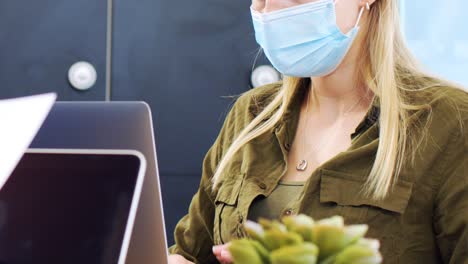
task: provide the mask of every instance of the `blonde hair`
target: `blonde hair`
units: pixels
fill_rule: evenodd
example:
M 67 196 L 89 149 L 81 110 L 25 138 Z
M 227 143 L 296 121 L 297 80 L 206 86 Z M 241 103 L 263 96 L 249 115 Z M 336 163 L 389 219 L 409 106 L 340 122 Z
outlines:
M 366 25 L 368 35 L 364 37 L 358 77 L 373 91 L 380 105 L 379 127 L 379 143 L 374 163 L 367 180 L 363 187 L 363 193 L 377 200 L 385 198 L 392 189 L 408 155 L 413 162 L 418 146 L 421 142 L 427 126 L 412 126 L 409 121 L 409 112 L 427 108 L 430 114 L 430 102 L 426 100 L 418 104 L 416 100 L 411 99 L 416 94 L 421 98 L 428 98 L 429 88 L 440 86 L 448 83 L 437 78 L 430 77 L 421 70 L 406 45 L 400 30 L 398 5 L 398 1 L 392 0 L 378 0 L 372 5 Z M 304 83 L 305 79 L 285 76 L 282 87 L 278 91 L 271 102 L 243 129 L 228 149 L 218 164 L 213 177 L 213 189 L 219 184 L 221 173 L 238 150 L 245 144 L 268 131 L 278 123 L 284 114 L 295 93 Z M 436 89 L 431 89 L 431 99 L 437 93 Z M 266 122 L 260 122 L 269 116 Z M 427 121 L 431 120 L 429 113 Z

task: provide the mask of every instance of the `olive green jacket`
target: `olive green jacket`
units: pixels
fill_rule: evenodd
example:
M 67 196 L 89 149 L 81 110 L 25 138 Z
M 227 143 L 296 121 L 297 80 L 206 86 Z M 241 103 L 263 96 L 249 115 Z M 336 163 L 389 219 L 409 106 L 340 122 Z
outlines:
M 359 194 L 373 163 L 379 142 L 378 117 L 378 103 L 373 106 L 352 135 L 352 146 L 346 151 L 342 152 L 315 170 L 307 182 L 302 193 L 291 209 L 293 213 L 303 213 L 317 219 L 338 215 L 344 216 L 346 224 L 364 223 L 369 225 L 367 237 L 379 239 L 384 263 L 450 263 L 455 264 L 468 263 L 468 181 L 467 166 L 468 132 L 460 127 L 461 123 L 468 127 L 468 115 L 464 112 L 457 114 L 450 100 L 438 100 L 432 107 L 432 120 L 429 126 L 429 140 L 419 148 L 419 154 L 414 166 L 404 166 L 393 191 L 382 201 L 374 201 Z M 179 254 L 196 263 L 218 263 L 212 253 L 212 246 L 245 236 L 243 223 L 247 217 L 249 206 L 258 195 L 269 196 L 286 170 L 287 157 L 297 126 L 303 91 L 298 89 L 284 117 L 271 131 L 251 141 L 239 151 L 222 175 L 220 187 L 213 192 L 211 180 L 215 167 L 236 136 L 266 105 L 282 85 L 278 83 L 253 89 L 241 95 L 236 101 L 226 118 L 218 136 L 204 158 L 200 187 L 191 202 L 188 214 L 181 219 L 175 230 L 175 244 L 168 250 L 173 254 Z M 449 96 L 461 102 L 468 102 L 468 93 L 448 87 L 444 88 Z M 413 116 L 425 116 L 425 111 L 421 110 Z

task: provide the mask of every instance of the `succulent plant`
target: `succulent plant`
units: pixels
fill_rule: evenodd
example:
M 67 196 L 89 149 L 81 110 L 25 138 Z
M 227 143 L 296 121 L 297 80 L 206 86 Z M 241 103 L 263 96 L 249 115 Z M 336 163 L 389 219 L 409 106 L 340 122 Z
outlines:
M 378 240 L 363 238 L 368 229 L 368 225 L 355 225 L 345 226 L 342 216 L 337 216 L 317 221 L 306 215 L 286 216 L 281 221 L 260 219 L 258 223 L 251 221 L 247 221 L 244 226 L 249 237 L 232 241 L 228 247 L 235 264 L 377 264 L 383 262 L 379 249 L 380 245 Z

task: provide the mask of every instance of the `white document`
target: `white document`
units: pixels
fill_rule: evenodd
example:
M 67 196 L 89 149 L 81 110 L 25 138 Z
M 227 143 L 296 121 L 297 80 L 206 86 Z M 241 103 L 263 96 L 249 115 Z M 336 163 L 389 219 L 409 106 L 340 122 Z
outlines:
M 0 100 L 0 191 L 4 185 L 34 138 L 51 109 L 57 97 L 54 93 L 33 96 L 14 99 Z

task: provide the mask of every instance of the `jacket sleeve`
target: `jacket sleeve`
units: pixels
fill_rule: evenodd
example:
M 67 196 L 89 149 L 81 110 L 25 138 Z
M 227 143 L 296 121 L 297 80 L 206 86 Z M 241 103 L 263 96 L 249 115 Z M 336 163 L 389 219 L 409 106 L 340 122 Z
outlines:
M 192 199 L 189 207 L 189 211 L 176 225 L 174 234 L 175 244 L 169 248 L 170 254 L 178 254 L 183 256 L 187 259 L 196 263 L 218 263 L 215 257 L 212 253 L 212 246 L 214 245 L 213 228 L 215 209 L 214 195 L 211 188 L 214 171 L 222 156 L 232 142 L 237 131 L 241 128 L 239 124 L 245 115 L 243 108 L 245 109 L 243 101 L 245 96 L 241 96 L 236 101 L 226 117 L 219 133 L 213 145 L 210 147 L 203 160 L 201 181 L 198 190 Z
M 468 123 L 465 120 L 464 131 L 460 134 L 460 127 L 453 129 L 458 132 L 454 133 L 451 144 L 447 148 L 444 159 L 446 163 L 445 168 L 440 174 L 442 176 L 439 182 L 439 188 L 435 198 L 435 206 L 434 225 L 437 241 L 441 256 L 444 262 L 449 264 L 464 263 L 468 260 L 468 169 L 467 171 L 468 162 L 467 153 L 468 149 L 467 128 Z

